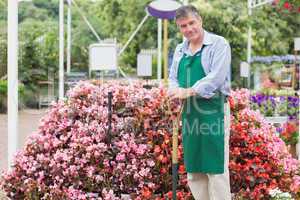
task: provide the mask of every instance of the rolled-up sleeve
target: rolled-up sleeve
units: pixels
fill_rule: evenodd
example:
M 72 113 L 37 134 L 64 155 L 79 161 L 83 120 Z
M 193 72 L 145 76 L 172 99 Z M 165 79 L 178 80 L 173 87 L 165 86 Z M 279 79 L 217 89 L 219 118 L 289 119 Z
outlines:
M 179 62 L 180 56 L 181 58 L 180 51 L 181 47 L 182 46 L 178 45 L 175 50 L 174 53 L 172 62 L 169 74 L 168 80 L 169 84 L 168 85 L 169 89 L 171 89 L 179 87 L 177 75 L 177 73 Z
M 216 44 L 215 52 L 213 54 L 211 60 L 211 66 L 206 76 L 195 83 L 192 87 L 195 92 L 200 96 L 206 98 L 210 98 L 214 95 L 216 90 L 220 88 L 225 82 L 227 77 L 230 72 L 231 58 L 231 51 L 229 43 L 225 40 L 222 40 Z

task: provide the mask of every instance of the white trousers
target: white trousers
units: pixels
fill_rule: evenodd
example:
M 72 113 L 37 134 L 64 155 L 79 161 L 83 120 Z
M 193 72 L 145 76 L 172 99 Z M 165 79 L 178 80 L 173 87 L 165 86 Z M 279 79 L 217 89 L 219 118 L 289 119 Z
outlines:
M 230 125 L 230 110 L 229 103 L 224 103 L 224 133 L 225 131 L 224 138 L 224 174 L 214 174 L 192 173 L 188 173 L 187 176 L 188 184 L 192 193 L 193 197 L 197 200 L 231 200 L 229 170 L 228 166 L 229 162 L 229 147 Z

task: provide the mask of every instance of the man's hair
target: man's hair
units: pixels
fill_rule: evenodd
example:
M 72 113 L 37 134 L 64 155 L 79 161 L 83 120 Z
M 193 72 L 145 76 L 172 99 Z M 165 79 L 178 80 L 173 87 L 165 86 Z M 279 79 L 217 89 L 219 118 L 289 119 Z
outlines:
M 192 5 L 185 5 L 187 6 L 182 6 L 176 10 L 175 20 L 182 18 L 186 18 L 187 17 L 191 14 L 197 17 L 200 17 L 200 14 L 196 7 L 195 7 Z

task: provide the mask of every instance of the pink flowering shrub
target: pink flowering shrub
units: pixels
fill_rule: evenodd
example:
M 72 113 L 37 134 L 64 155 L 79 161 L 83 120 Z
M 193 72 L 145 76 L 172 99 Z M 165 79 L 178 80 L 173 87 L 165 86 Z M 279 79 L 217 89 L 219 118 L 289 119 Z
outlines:
M 55 103 L 41 121 L 38 131 L 30 136 L 23 150 L 16 154 L 13 169 L 2 174 L 2 180 L 0 187 L 13 199 L 52 199 L 56 200 L 67 199 L 73 200 L 96 199 L 103 199 L 108 200 L 121 199 L 121 194 L 125 193 L 130 194 L 132 199 L 152 199 L 159 200 L 172 198 L 171 188 L 172 184 L 171 170 L 172 136 L 172 123 L 176 118 L 179 111 L 178 101 L 168 102 L 165 89 L 161 87 L 154 87 L 150 89 L 143 88 L 143 82 L 136 82 L 132 85 L 118 82 L 97 83 L 85 82 L 80 82 L 77 86 L 68 92 L 66 100 Z M 272 126 L 268 125 L 262 116 L 249 108 L 249 90 L 238 90 L 233 92 L 230 102 L 232 114 L 231 119 L 230 161 L 231 183 L 232 192 L 247 199 L 269 199 L 268 191 L 276 187 L 292 193 L 294 197 L 299 197 L 300 183 L 299 162 L 291 157 L 284 142 L 274 134 L 275 130 Z M 177 193 L 178 199 L 193 199 L 187 187 L 186 174 L 183 163 L 183 152 L 181 144 L 181 137 L 179 137 L 179 183 Z M 110 137 L 108 137 L 108 92 L 112 92 L 112 119 Z
M 118 199 L 122 193 L 135 194 L 135 198 L 148 199 L 155 193 L 168 195 L 172 185 L 171 170 L 171 140 L 172 125 L 168 122 L 176 117 L 177 105 L 173 103 L 171 108 L 174 113 L 169 113 L 163 88 L 144 89 L 142 83 L 138 82 L 131 86 L 127 84 L 122 84 L 115 82 L 101 84 L 85 82 L 80 82 L 77 86 L 68 92 L 66 100 L 55 103 L 40 123 L 39 130 L 29 138 L 24 149 L 17 153 L 12 171 L 3 174 L 3 181 L 0 186 L 6 191 L 8 196 L 14 199 L 112 199 Z M 182 162 L 182 150 L 180 146 L 179 151 L 181 167 L 178 191 L 183 197 L 188 195 Z M 113 92 L 112 107 L 111 141 L 108 141 L 108 92 Z

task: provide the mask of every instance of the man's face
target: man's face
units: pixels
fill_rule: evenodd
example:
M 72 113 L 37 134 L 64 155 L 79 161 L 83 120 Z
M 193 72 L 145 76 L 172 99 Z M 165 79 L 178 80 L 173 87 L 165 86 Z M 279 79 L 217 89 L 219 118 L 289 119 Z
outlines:
M 202 22 L 201 18 L 196 16 L 192 14 L 191 14 L 184 18 L 180 18 L 176 20 L 176 23 L 179 28 L 180 31 L 183 35 L 189 41 L 197 41 L 200 37 L 201 39 L 202 29 Z

